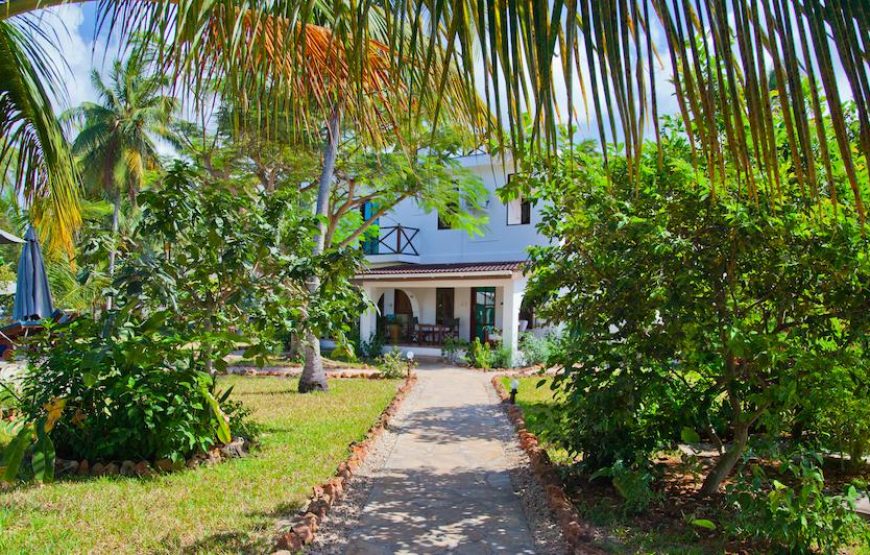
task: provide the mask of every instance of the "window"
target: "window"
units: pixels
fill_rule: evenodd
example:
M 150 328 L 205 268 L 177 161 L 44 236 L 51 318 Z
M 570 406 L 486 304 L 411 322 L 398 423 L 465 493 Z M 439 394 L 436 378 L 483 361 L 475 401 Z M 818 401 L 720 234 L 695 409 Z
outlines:
M 374 255 L 378 254 L 379 236 L 378 228 L 379 218 L 373 221 L 373 227 L 366 230 L 363 236 L 362 245 L 364 255 Z M 376 208 L 371 201 L 366 201 L 360 208 L 361 217 L 363 222 L 368 221 L 375 214 Z
M 437 222 L 437 227 L 439 230 L 454 229 L 450 222 L 443 218 L 439 212 Z M 458 203 L 454 202 L 450 202 L 448 205 L 448 212 L 454 215 L 459 212 L 459 207 Z
M 521 196 L 508 202 L 507 207 L 507 225 L 525 225 L 530 224 L 531 217 L 531 205 L 529 201 L 522 198 Z M 508 177 L 508 185 L 514 175 L 514 174 L 510 174 Z
M 509 201 L 507 205 L 507 225 L 525 225 L 530 224 L 531 205 L 529 201 L 521 197 Z

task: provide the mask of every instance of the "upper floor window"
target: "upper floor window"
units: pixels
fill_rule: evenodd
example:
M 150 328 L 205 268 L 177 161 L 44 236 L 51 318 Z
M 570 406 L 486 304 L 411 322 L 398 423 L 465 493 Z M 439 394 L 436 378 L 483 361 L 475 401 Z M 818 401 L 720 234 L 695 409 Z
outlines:
M 437 220 L 437 229 L 442 230 L 449 229 L 453 229 L 454 226 L 452 225 L 450 220 L 442 217 L 441 213 L 438 213 Z M 454 215 L 459 212 L 459 203 L 455 201 L 451 201 L 447 203 L 448 212 Z M 457 190 L 457 197 L 458 195 L 458 188 Z
M 452 229 L 452 227 L 450 223 L 444 219 L 443 219 L 441 215 L 439 213 L 437 220 L 437 229 L 442 230 L 448 229 Z
M 529 201 L 521 197 L 510 200 L 507 205 L 507 225 L 523 225 L 530 224 L 531 206 Z
M 379 224 L 379 217 L 372 222 L 374 227 L 367 230 L 363 235 L 362 243 L 363 253 L 366 255 L 373 255 L 378 254 L 379 248 L 379 233 L 376 226 Z M 363 224 L 375 215 L 376 211 L 376 206 L 370 201 L 366 201 L 360 208 L 360 212 Z

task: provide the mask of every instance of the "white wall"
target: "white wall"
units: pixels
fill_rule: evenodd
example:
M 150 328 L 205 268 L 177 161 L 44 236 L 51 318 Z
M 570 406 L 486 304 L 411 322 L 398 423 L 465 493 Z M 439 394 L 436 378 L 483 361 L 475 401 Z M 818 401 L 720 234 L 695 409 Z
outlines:
M 505 170 L 499 159 L 484 154 L 459 158 L 459 163 L 480 177 L 488 191 L 488 205 L 486 210 L 489 220 L 481 236 L 469 236 L 467 232 L 460 230 L 437 230 L 437 215 L 434 211 L 427 214 L 412 200 L 403 201 L 380 220 L 382 226 L 400 225 L 421 229 L 413 242 L 420 254 L 418 263 L 485 262 L 526 260 L 526 246 L 546 244 L 546 240 L 537 233 L 535 226 L 540 220 L 539 207 L 532 206 L 530 224 L 507 226 L 507 208 L 494 192 L 506 183 L 510 172 Z M 373 255 L 370 260 L 377 261 L 378 257 Z M 508 168 L 513 167 L 508 160 Z

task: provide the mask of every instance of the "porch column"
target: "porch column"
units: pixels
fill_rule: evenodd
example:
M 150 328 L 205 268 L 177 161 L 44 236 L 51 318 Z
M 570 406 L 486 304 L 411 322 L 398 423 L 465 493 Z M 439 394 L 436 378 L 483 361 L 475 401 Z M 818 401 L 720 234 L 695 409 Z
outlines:
M 377 310 L 376 303 L 379 296 L 377 288 L 370 285 L 363 284 L 363 291 L 371 306 L 360 315 L 360 337 L 362 341 L 370 341 L 372 337 L 376 334 L 377 326 Z
M 508 282 L 503 288 L 502 317 L 502 337 L 503 345 L 509 347 L 514 357 L 518 355 L 519 323 L 519 313 L 527 281 L 526 277 L 521 277 Z

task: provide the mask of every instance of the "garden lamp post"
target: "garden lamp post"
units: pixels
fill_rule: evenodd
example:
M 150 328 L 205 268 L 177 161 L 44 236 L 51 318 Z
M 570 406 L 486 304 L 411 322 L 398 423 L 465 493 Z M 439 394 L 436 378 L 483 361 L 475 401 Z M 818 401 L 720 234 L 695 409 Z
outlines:
M 412 369 L 414 364 L 414 353 L 411 349 L 406 352 L 407 366 L 407 375 L 410 379 Z
M 516 395 L 517 397 L 519 383 L 517 379 L 512 379 L 510 386 L 510 403 L 515 405 L 516 399 Z

